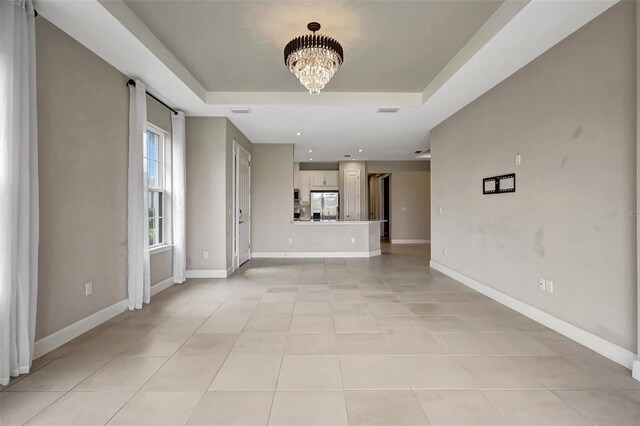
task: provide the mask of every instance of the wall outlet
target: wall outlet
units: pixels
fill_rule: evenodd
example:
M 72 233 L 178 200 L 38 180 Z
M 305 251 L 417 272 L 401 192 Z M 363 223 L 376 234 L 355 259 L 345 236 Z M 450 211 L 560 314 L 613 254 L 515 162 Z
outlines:
M 519 166 L 520 164 L 521 166 L 521 154 L 517 154 L 515 157 L 515 165 Z
M 202 257 L 203 259 L 207 259 L 209 258 L 209 254 L 208 251 L 203 251 L 202 253 Z
M 438 214 L 442 214 L 444 211 L 444 209 L 441 205 L 438 209 Z
M 86 283 L 85 284 L 85 296 L 90 296 L 93 292 L 93 284 L 92 282 L 88 282 Z
M 293 242 L 292 238 L 289 238 L 288 240 L 288 244 L 290 244 L 290 246 Z
M 354 244 L 355 244 L 355 238 L 351 238 L 351 243 Z
M 554 290 L 554 282 L 551 280 L 546 280 L 546 289 L 545 287 L 546 292 L 553 294 Z
M 543 278 L 539 278 L 538 286 L 540 291 L 546 291 L 546 280 Z
M 446 255 L 448 254 L 448 250 L 447 248 L 443 248 L 443 254 Z

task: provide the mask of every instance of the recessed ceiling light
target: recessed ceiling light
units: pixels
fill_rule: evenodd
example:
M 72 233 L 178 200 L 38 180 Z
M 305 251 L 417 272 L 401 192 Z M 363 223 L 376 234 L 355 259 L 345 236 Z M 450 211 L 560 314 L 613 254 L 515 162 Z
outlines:
M 358 149 L 358 152 L 363 152 L 363 149 Z
M 309 161 L 313 161 L 313 159 L 311 158 L 309 158 Z
M 311 153 L 314 151 L 311 149 L 309 149 L 308 152 Z
M 250 113 L 251 111 L 251 109 L 249 108 L 230 108 L 230 111 L 234 113 Z
M 379 113 L 397 113 L 399 110 L 399 108 L 397 107 L 381 107 L 376 111 Z
M 301 132 L 297 132 L 296 134 L 297 136 L 301 136 L 303 134 Z

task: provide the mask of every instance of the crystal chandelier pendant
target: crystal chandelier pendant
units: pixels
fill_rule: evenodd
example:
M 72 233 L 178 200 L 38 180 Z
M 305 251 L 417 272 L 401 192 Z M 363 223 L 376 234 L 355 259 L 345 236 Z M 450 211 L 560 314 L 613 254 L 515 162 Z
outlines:
M 313 95 L 318 95 L 342 64 L 344 56 L 342 47 L 339 42 L 332 38 L 324 35 L 315 34 L 321 27 L 318 22 L 310 22 L 307 27 L 313 34 L 300 36 L 290 41 L 284 49 L 284 56 L 285 64 L 289 69 L 309 91 Z

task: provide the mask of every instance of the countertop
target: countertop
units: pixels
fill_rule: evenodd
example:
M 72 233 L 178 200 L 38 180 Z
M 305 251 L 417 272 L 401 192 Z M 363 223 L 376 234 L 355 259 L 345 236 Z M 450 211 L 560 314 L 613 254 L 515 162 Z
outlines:
M 367 225 L 373 223 L 377 223 L 386 222 L 386 220 L 378 220 L 356 221 L 334 220 L 326 221 L 328 220 L 295 220 L 291 222 L 295 225 Z

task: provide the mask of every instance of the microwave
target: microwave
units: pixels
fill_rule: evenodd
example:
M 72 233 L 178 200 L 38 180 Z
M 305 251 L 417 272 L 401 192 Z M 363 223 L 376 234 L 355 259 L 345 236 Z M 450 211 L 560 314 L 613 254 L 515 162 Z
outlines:
M 294 202 L 299 202 L 300 200 L 300 190 L 298 189 L 294 189 L 293 192 Z

